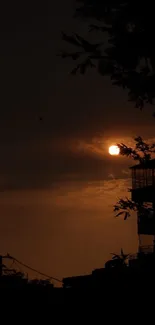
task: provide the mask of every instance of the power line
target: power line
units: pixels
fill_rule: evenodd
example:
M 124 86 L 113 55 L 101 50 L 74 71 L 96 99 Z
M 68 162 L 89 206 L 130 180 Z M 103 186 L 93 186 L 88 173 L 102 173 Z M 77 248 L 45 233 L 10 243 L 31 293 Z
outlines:
M 35 269 L 20 261 L 12 256 L 8 254 L 7 257 L 12 259 L 21 265 L 31 270 L 32 271 L 33 271 L 41 275 L 46 277 L 46 278 L 54 280 L 58 282 L 62 283 L 62 280 L 59 279 L 48 275 Z
M 22 262 L 21 262 L 15 258 L 13 257 L 14 260 L 21 265 L 31 270 L 32 271 L 33 271 L 41 275 L 46 277 L 46 278 L 54 280 L 62 283 L 63 282 L 59 279 L 48 275 L 33 268 L 29 266 Z

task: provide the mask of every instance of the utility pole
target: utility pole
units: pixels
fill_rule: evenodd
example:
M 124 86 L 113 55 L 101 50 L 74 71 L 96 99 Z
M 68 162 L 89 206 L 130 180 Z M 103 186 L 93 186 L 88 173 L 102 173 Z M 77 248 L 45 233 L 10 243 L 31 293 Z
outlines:
M 2 276 L 3 272 L 3 258 L 0 254 L 0 278 Z
M 5 266 L 3 263 L 3 259 L 12 259 L 12 257 L 8 254 L 3 256 L 1 254 L 0 257 L 0 277 L 3 276 L 3 269 Z

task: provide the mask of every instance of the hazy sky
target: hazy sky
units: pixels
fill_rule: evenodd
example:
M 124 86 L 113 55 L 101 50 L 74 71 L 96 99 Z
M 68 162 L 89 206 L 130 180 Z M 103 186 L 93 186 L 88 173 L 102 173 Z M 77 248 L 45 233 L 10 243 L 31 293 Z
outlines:
M 141 135 L 146 139 L 154 137 L 154 121 L 151 115 L 151 109 L 146 109 L 142 112 L 135 109 L 133 104 L 127 103 L 127 94 L 120 89 L 111 86 L 110 80 L 102 78 L 94 70 L 84 76 L 70 77 L 69 72 L 74 66 L 73 62 L 59 59 L 56 55 L 60 50 L 65 48 L 66 44 L 62 43 L 60 33 L 62 29 L 66 32 L 76 31 L 87 35 L 87 25 L 72 18 L 75 6 L 75 0 L 57 0 L 55 3 L 44 1 L 44 7 L 34 8 L 20 4 L 21 15 L 19 17 L 14 2 L 9 12 L 6 4 L 1 12 L 0 27 L 1 46 L 0 63 L 1 114 L 0 125 L 0 146 L 1 150 L 0 167 L 0 205 L 1 209 L 0 234 L 0 253 L 8 252 L 32 266 L 52 275 L 60 277 L 91 272 L 93 268 L 102 267 L 112 251 L 119 251 L 121 247 L 132 253 L 136 249 L 137 241 L 135 220 L 131 219 L 125 223 L 120 219 L 115 219 L 112 210 L 112 205 L 116 202 L 117 198 L 127 194 L 127 188 L 131 186 L 127 167 L 133 163 L 121 157 L 113 158 L 108 156 L 108 146 L 120 141 L 131 143 L 134 136 Z M 42 121 L 38 120 L 40 116 L 44 117 Z

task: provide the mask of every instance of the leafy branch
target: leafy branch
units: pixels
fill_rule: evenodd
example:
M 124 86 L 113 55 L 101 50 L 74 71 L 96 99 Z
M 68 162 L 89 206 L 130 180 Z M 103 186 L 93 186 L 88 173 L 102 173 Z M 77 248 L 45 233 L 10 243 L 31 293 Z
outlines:
M 119 147 L 121 155 L 129 157 L 136 161 L 137 161 L 140 163 L 144 163 L 151 159 L 152 158 L 151 154 L 154 153 L 155 153 L 155 143 L 153 144 L 149 144 L 143 141 L 142 137 L 139 136 L 134 139 L 136 143 L 135 146 L 135 148 L 129 147 L 122 143 L 116 145 Z
M 114 212 L 119 212 L 114 216 L 116 217 L 120 217 L 118 216 L 124 215 L 124 220 L 128 220 L 126 219 L 131 216 L 131 211 L 136 212 L 143 213 L 141 214 L 146 214 L 150 211 L 149 210 L 148 204 L 140 203 L 133 202 L 133 201 L 127 198 L 125 199 L 119 199 L 119 200 L 114 206 Z
M 71 72 L 72 75 L 77 75 L 75 74 L 79 71 L 81 74 L 85 74 L 86 70 L 90 67 L 91 68 L 97 67 L 96 66 L 92 61 L 92 60 L 102 58 L 102 53 L 100 48 L 104 43 L 105 42 L 97 43 L 92 44 L 94 43 L 89 42 L 79 35 L 80 34 L 75 33 L 71 36 L 67 35 L 66 33 L 62 32 L 62 40 L 81 49 L 81 51 L 69 52 L 63 51 L 59 54 L 57 55 L 64 59 L 67 58 L 72 58 L 74 61 L 84 57 L 84 55 L 88 55 L 87 56 L 82 62 L 78 63 L 75 67 Z
M 93 44 L 76 33 L 70 36 L 62 32 L 62 40 L 81 50 L 76 52 L 70 53 L 62 52 L 61 57 L 76 60 L 83 58 L 84 53 L 90 60 L 98 60 L 95 63 L 97 70 L 102 76 L 110 76 L 113 84 L 128 90 L 129 101 L 135 102 L 135 107 L 142 109 L 145 103 L 154 104 L 155 94 L 155 61 L 154 38 L 155 23 L 154 16 L 154 3 L 150 1 L 147 7 L 145 3 L 139 2 L 122 0 L 114 1 L 109 0 L 105 1 L 89 0 L 77 0 L 78 5 L 75 11 L 74 17 L 88 21 L 88 31 L 93 33 L 100 32 L 101 38 L 104 42 Z M 72 74 L 81 73 L 85 73 L 94 63 L 88 65 L 82 61 L 78 63 L 78 68 L 76 65 Z M 96 23 L 90 25 L 89 20 L 95 19 Z M 84 66 L 86 64 L 86 68 L 80 68 L 81 64 Z M 101 47 L 104 43 L 104 48 Z
M 152 154 L 155 153 L 155 143 L 151 144 L 146 143 L 148 142 L 143 141 L 142 137 L 139 136 L 134 139 L 135 141 L 135 146 L 134 148 L 126 146 L 126 145 L 122 143 L 117 145 L 119 146 L 120 152 L 121 155 L 129 157 L 136 161 L 140 163 L 145 163 L 151 159 L 152 158 Z M 149 212 L 149 208 L 147 204 L 134 202 L 127 198 L 125 199 L 119 199 L 119 200 L 114 206 L 114 212 L 117 212 L 116 217 L 123 215 L 125 221 L 131 215 L 131 211 L 136 211 L 140 213 L 145 214 Z

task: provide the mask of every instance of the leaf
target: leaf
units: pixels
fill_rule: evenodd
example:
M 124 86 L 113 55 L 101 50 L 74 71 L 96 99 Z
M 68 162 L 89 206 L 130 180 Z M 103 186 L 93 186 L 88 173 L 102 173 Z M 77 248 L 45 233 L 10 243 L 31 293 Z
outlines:
M 73 60 L 77 60 L 83 52 L 73 52 L 75 53 L 61 52 L 63 53 L 56 55 L 62 58 L 63 59 L 71 57 Z
M 93 44 L 91 44 L 79 35 L 75 33 L 75 35 L 78 40 L 81 44 L 81 46 L 86 47 L 88 47 L 92 45 Z
M 91 24 L 90 26 L 89 24 L 89 32 L 91 32 L 95 30 L 99 30 L 99 26 Z
M 124 253 L 122 247 L 121 250 L 121 255 L 124 256 Z
M 126 219 L 130 216 L 129 212 L 125 212 L 124 220 L 128 220 Z
M 79 68 L 79 64 L 78 66 L 74 68 L 71 72 L 72 75 L 76 75 L 77 72 Z
M 71 56 L 73 60 L 77 60 L 80 56 L 80 53 L 74 53 L 72 54 L 71 55 Z
M 74 36 L 70 36 L 66 35 L 63 31 L 62 34 L 62 39 L 67 42 L 76 46 L 81 47 L 82 47 L 81 43 L 77 40 L 76 39 Z
M 112 259 L 120 259 L 120 256 L 118 254 L 112 253 L 110 254 L 113 255 Z
M 110 33 L 112 31 L 112 27 L 99 26 L 92 24 L 90 25 L 89 26 L 89 32 L 95 31 L 108 32 Z
M 123 211 L 119 212 L 115 217 L 117 217 L 123 214 L 125 212 Z

